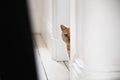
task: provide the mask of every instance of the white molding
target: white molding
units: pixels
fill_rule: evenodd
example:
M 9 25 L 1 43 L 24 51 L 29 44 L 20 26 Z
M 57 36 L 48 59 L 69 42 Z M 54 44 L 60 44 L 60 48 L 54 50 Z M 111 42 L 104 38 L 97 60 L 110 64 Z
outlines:
M 70 80 L 79 80 L 79 73 L 78 75 L 77 70 L 80 71 L 78 67 L 74 61 L 75 60 L 76 50 L 77 45 L 76 44 L 76 0 L 70 0 L 70 30 L 71 34 L 70 32 L 71 40 L 71 52 L 70 50 L 71 54 L 71 58 L 69 62 L 70 62 L 69 66 L 70 64 Z
M 70 29 L 71 27 L 70 31 L 71 41 L 71 47 L 70 45 L 71 49 L 71 60 L 74 60 L 76 53 L 77 48 L 76 50 L 77 45 L 76 42 L 77 42 L 76 37 L 76 32 L 77 34 L 76 30 L 77 32 L 76 27 L 76 0 L 70 0 L 70 27 L 71 25 Z
M 71 67 L 71 78 L 74 77 L 74 80 L 79 80 L 84 78 L 84 65 L 82 61 L 81 62 L 80 58 L 75 58 L 73 62 L 72 60 Z M 73 80 L 72 78 L 71 80 Z

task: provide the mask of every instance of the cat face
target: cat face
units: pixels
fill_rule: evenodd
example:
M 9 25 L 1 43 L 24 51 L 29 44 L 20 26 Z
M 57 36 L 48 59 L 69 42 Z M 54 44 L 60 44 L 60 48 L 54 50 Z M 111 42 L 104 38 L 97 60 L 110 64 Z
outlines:
M 68 45 L 70 44 L 70 28 L 67 27 L 63 25 L 60 25 L 62 32 L 62 38 L 64 42 Z

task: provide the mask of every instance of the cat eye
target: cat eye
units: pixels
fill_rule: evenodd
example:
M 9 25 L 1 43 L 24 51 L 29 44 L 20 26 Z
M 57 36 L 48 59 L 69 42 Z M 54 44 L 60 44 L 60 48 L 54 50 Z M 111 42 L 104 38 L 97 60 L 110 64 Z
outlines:
M 67 34 L 64 35 L 67 36 Z

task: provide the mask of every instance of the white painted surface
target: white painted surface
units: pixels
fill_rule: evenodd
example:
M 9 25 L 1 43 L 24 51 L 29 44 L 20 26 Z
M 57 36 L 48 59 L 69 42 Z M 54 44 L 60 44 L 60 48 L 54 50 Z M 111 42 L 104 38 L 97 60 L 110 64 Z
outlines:
M 42 27 L 41 28 L 41 33 L 44 39 L 45 40 L 49 50 L 50 50 L 50 51 L 52 55 L 52 59 L 56 60 L 57 61 L 63 61 L 68 60 L 67 52 L 65 43 L 63 41 L 61 37 L 61 33 L 60 24 L 63 24 L 69 26 L 68 23 L 69 25 L 69 8 L 68 10 L 69 3 L 66 3 L 70 1 L 69 0 L 63 1 L 65 0 L 40 0 L 42 1 L 42 5 L 41 20 Z
M 41 8 L 42 4 L 41 0 L 27 0 L 29 8 L 28 6 L 29 9 L 30 17 L 32 27 L 30 28 L 32 28 L 32 32 L 35 33 L 41 33 L 41 15 L 42 9 Z
M 82 77 L 77 77 L 82 75 L 85 76 L 82 80 L 119 80 L 120 78 L 120 56 L 120 16 L 120 1 L 116 0 L 77 0 L 76 5 L 77 8 L 76 9 L 76 30 L 77 36 L 76 35 L 77 42 L 77 46 L 76 44 L 77 50 L 77 55 L 78 57 L 74 59 L 80 58 L 83 61 L 84 65 L 84 69 L 81 74 L 74 70 L 80 69 L 81 70 L 83 69 L 78 68 L 77 62 L 76 64 L 75 62 L 75 66 L 71 67 L 73 68 L 73 74 L 75 74 L 74 78 L 72 79 L 76 80 L 74 79 L 80 80 L 81 78 Z M 77 68 L 75 67 L 77 64 Z M 76 63 L 76 60 L 75 61 Z
M 52 58 L 55 60 L 59 61 L 63 61 L 68 60 L 67 52 L 65 44 L 62 39 L 61 36 L 61 32 L 60 25 L 63 24 L 69 26 L 69 0 L 28 0 L 30 11 L 32 27 L 33 33 L 38 33 L 42 34 L 50 51 L 52 54 Z
M 47 80 L 46 71 L 45 73 L 44 67 L 42 63 L 41 58 L 39 55 L 40 54 L 38 48 L 36 46 L 34 50 L 35 50 L 35 56 L 36 62 L 37 66 L 36 64 L 37 68 L 37 72 L 38 80 Z
M 52 59 L 50 54 L 51 54 L 48 49 L 44 41 L 40 35 L 34 35 L 35 39 L 35 40 L 37 43 L 37 48 L 38 46 L 37 50 L 39 50 L 40 57 L 38 57 L 42 59 L 41 60 L 43 64 L 48 78 L 48 80 L 69 80 L 69 72 L 67 68 L 63 62 L 57 62 L 53 60 Z M 40 60 L 40 59 L 37 60 L 39 60 L 38 63 Z M 39 65 L 39 63 L 37 64 Z
M 70 80 L 77 80 L 79 75 L 79 73 L 75 72 L 78 70 L 76 69 L 80 69 L 78 71 L 81 69 L 75 67 L 79 66 L 75 64 L 75 60 L 78 53 L 77 52 L 77 47 L 78 47 L 77 43 L 76 32 L 77 34 L 76 30 L 77 26 L 76 28 L 76 16 L 77 18 L 76 13 L 76 1 L 74 0 L 70 0 L 70 24 L 71 28 L 70 26 L 70 31 L 71 43 L 70 41 L 71 46 L 71 50 L 70 53 L 71 51 L 70 55 L 71 53 L 71 58 L 69 62 L 70 70 Z
M 41 29 L 41 33 L 47 45 L 49 50 L 50 50 L 52 57 L 51 55 L 52 59 L 54 59 L 55 61 L 56 57 L 56 41 L 54 29 L 52 22 L 52 0 L 41 0 L 42 4 L 41 9 L 42 9 L 41 16 L 41 26 L 42 24 Z
M 62 32 L 60 26 L 62 24 L 70 27 L 69 24 L 69 0 L 53 0 L 53 27 L 55 28 L 55 32 L 56 46 L 56 60 L 59 61 L 64 61 L 68 60 L 67 49 L 66 50 L 66 45 L 62 39 L 61 34 Z
M 70 0 L 70 18 L 71 32 L 71 53 L 70 68 L 70 80 L 83 80 L 84 78 L 84 74 L 83 73 L 84 69 L 84 65 L 83 60 L 81 56 L 81 52 L 79 55 L 79 51 L 82 51 L 81 44 L 79 44 L 77 43 L 82 41 L 81 40 L 82 34 L 80 34 L 82 30 L 79 28 L 82 26 L 78 26 L 79 18 L 79 16 L 80 18 L 82 14 L 79 14 L 79 13 L 78 9 L 82 7 L 78 7 L 77 3 L 78 4 L 80 5 L 78 6 L 82 6 L 82 3 L 79 3 L 74 0 Z

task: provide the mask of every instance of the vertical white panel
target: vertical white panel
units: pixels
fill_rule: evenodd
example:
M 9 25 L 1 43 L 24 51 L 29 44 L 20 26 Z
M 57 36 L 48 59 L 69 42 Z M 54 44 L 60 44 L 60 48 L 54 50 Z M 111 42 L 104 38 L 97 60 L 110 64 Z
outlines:
M 72 60 L 75 62 L 72 62 L 71 70 L 73 78 L 73 79 L 70 80 L 119 80 L 120 78 L 120 53 L 119 55 L 120 51 L 120 1 L 118 0 L 76 0 L 76 36 L 77 42 L 76 49 L 77 57 L 74 57 L 76 58 Z M 85 70 L 82 70 L 82 66 L 79 67 L 79 62 L 81 66 L 83 62 L 83 69 Z M 73 40 L 72 38 L 71 42 Z M 81 77 L 84 76 L 86 77 Z M 72 52 L 71 54 L 73 54 Z M 82 59 L 82 63 L 81 61 Z M 72 34 L 72 31 L 71 32 Z
M 70 67 L 70 80 L 79 80 L 79 73 L 77 73 L 81 71 L 80 70 L 78 66 L 75 61 L 76 59 L 77 53 L 78 55 L 77 51 L 77 47 L 78 47 L 77 43 L 77 39 L 76 34 L 77 36 L 76 32 L 77 34 L 76 30 L 77 32 L 76 21 L 76 16 L 77 18 L 76 13 L 76 1 L 74 0 L 70 0 L 70 27 L 71 25 L 70 29 L 71 43 L 70 41 L 71 47 L 71 51 L 70 55 L 71 53 L 71 58 L 69 62 L 70 64 L 69 63 Z
M 117 56 L 120 56 L 120 36 L 120 2 L 116 0 L 112 1 L 114 0 L 108 1 L 109 0 L 104 0 L 94 1 L 94 0 L 90 2 L 86 1 L 85 14 L 86 12 L 85 16 L 84 31 L 84 53 L 85 57 L 86 69 L 92 74 L 87 73 L 88 77 L 92 77 L 96 78 L 101 76 L 101 79 L 110 79 L 114 80 L 115 78 L 120 79 L 120 77 L 116 75 L 119 75 L 120 67 L 120 58 Z M 118 73 L 116 72 L 117 70 L 118 72 Z M 97 75 L 96 76 L 96 77 L 93 76 Z M 88 13 L 89 11 L 89 15 Z M 101 71 L 101 75 L 100 73 Z

